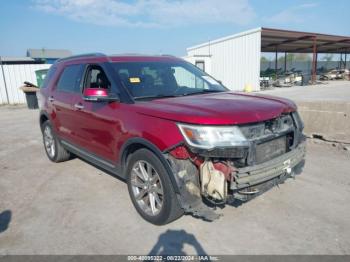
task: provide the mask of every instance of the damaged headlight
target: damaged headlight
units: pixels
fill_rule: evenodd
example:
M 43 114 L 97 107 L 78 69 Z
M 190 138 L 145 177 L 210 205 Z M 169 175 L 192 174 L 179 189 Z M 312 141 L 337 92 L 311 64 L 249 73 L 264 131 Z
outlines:
M 299 130 L 303 130 L 304 128 L 304 124 L 298 112 L 299 111 L 296 111 L 292 113 L 292 115 L 294 119 L 294 120 L 296 123 L 297 127 Z
M 234 126 L 225 127 L 211 126 L 198 126 L 194 125 L 178 124 L 180 130 L 187 143 L 191 146 L 204 149 L 212 149 L 216 147 L 246 146 L 250 145 L 248 141 L 244 136 L 238 127 Z

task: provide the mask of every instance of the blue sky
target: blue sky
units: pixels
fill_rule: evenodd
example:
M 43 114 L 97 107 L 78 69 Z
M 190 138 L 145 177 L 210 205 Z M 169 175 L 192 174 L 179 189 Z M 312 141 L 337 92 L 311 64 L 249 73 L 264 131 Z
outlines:
M 0 44 L 0 56 L 25 56 L 26 48 L 55 48 L 70 49 L 74 54 L 89 52 L 104 52 L 108 54 L 125 53 L 170 54 L 181 56 L 186 54 L 186 47 L 260 26 L 305 31 L 345 35 L 350 35 L 350 0 L 329 1 L 325 0 L 312 0 L 308 1 L 292 0 L 176 0 L 132 0 L 128 1 L 116 0 L 14 0 L 10 1 L 2 0 L 0 4 L 1 11 L 0 22 L 1 39 Z

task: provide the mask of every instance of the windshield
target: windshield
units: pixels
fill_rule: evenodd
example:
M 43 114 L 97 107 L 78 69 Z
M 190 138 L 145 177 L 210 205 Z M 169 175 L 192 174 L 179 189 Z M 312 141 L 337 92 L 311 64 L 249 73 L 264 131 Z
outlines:
M 135 99 L 145 99 L 190 95 L 211 92 L 218 92 L 227 91 L 227 89 L 214 79 L 190 63 L 178 61 L 172 62 L 125 62 L 113 63 L 113 66 L 120 79 L 133 97 Z

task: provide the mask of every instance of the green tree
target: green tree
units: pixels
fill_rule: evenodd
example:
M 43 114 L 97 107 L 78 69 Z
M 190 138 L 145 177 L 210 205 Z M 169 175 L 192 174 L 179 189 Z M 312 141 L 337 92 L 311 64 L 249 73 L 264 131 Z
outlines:
M 266 62 L 266 63 L 270 61 L 264 56 L 261 56 L 261 61 L 262 63 Z
M 309 54 L 301 53 L 297 53 L 299 54 L 295 54 L 295 60 L 298 61 L 311 61 L 312 59 L 311 60 L 311 55 Z
M 334 55 L 332 54 L 325 54 L 322 59 L 324 61 L 329 62 L 333 60 Z

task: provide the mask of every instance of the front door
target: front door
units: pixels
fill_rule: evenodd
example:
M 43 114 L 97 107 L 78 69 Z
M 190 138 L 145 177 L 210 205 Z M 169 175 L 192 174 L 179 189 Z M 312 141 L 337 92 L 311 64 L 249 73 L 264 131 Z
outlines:
M 107 102 L 85 101 L 83 98 L 83 92 L 84 88 L 96 88 L 107 89 L 109 92 L 111 88 L 111 83 L 102 67 L 99 65 L 89 65 L 86 70 L 83 83 L 82 84 L 82 94 L 73 101 L 76 108 L 75 117 L 75 124 L 77 137 L 77 141 L 79 141 L 79 145 L 88 152 L 106 160 L 115 161 L 116 138 L 121 131 L 118 127 L 118 119 L 114 119 L 114 111 L 119 109 L 119 103 L 115 102 Z

